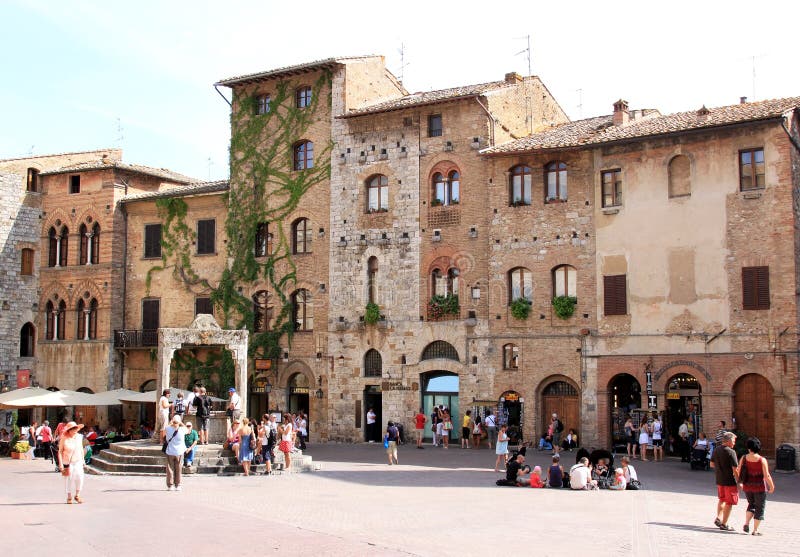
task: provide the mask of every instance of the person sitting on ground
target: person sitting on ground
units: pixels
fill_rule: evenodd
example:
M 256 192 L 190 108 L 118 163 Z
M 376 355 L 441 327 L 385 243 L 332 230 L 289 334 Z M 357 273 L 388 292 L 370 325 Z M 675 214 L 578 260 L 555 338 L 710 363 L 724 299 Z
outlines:
M 3 428 L 1 429 L 0 430 L 0 442 L 10 442 L 10 435 L 8 431 L 4 428 Z
M 634 466 L 630 464 L 630 457 L 624 455 L 621 459 L 621 467 L 623 471 L 623 475 L 626 483 L 626 489 L 633 490 L 638 490 L 637 483 L 638 485 L 638 477 Z M 631 483 L 635 481 L 635 485 Z
M 540 438 L 538 446 L 538 450 L 542 451 L 543 450 L 552 450 L 552 436 L 548 432 L 544 432 Z
M 612 490 L 625 490 L 627 485 L 625 479 L 624 472 L 622 468 L 618 468 L 613 472 L 615 473 L 613 481 L 609 484 L 608 488 Z
M 552 456 L 552 464 L 548 471 L 548 487 L 560 488 L 563 487 L 564 472 L 563 468 L 560 464 L 560 456 Z
M 591 466 L 587 457 L 582 457 L 579 462 L 570 469 L 570 487 L 574 490 L 592 490 L 598 488 L 597 481 L 591 479 Z
M 568 433 L 561 445 L 563 450 L 571 451 L 578 447 L 578 437 L 574 429 L 569 429 Z
M 510 460 L 507 465 L 506 472 L 506 481 L 508 485 L 512 485 L 525 486 L 530 485 L 530 477 L 529 479 L 530 468 L 525 466 L 525 458 L 522 454 L 517 454 L 516 458 Z
M 530 487 L 535 488 L 541 488 L 546 487 L 542 479 L 541 473 L 542 473 L 541 467 L 536 465 L 530 475 L 529 482 Z

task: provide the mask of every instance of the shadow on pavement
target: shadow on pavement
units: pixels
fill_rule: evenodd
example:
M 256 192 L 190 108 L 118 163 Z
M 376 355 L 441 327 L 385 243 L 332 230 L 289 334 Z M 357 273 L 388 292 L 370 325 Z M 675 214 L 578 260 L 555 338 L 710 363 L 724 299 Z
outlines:
M 107 493 L 112 493 L 133 492 L 161 492 L 166 491 L 163 489 L 105 489 L 100 492 Z
M 648 525 L 669 527 L 673 529 L 689 531 L 694 531 L 706 533 L 729 534 L 736 532 L 729 532 L 723 531 L 716 527 L 707 527 L 690 524 L 680 524 L 660 522 L 647 522 Z
M 0 503 L 0 507 L 9 506 L 37 506 L 54 505 L 58 505 L 62 506 L 66 503 L 62 502 L 59 503 L 55 502 L 22 502 L 18 503 Z

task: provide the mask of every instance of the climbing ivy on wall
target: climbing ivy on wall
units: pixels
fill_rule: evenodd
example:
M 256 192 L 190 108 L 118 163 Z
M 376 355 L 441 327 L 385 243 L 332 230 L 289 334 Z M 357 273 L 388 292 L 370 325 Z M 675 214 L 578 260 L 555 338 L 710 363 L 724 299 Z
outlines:
M 162 263 L 150 269 L 145 280 L 148 293 L 154 274 L 171 269 L 173 277 L 188 289 L 208 292 L 224 328 L 250 330 L 249 356 L 276 359 L 280 356 L 280 340 L 286 334 L 290 343 L 294 328 L 290 295 L 297 282 L 296 267 L 292 257 L 289 216 L 298 208 L 304 196 L 316 185 L 330 178 L 331 140 L 322 145 L 314 144 L 313 168 L 293 171 L 293 145 L 307 138 L 308 129 L 319 119 L 317 110 L 321 102 L 331 103 L 330 93 L 322 99 L 321 90 L 330 91 L 331 73 L 325 70 L 314 83 L 311 103 L 302 109 L 295 106 L 295 90 L 288 82 L 279 82 L 271 93 L 270 112 L 256 115 L 256 96 L 237 97 L 231 119 L 230 170 L 231 187 L 224 199 L 226 204 L 227 264 L 217 285 L 213 285 L 192 268 L 192 246 L 196 233 L 185 223 L 189 205 L 181 198 L 162 199 L 156 202 L 162 221 Z M 261 281 L 269 283 L 276 309 L 270 331 L 254 332 L 253 300 L 242 292 L 249 292 L 249 285 Z M 182 357 L 175 362 L 177 369 L 211 370 L 217 364 L 221 388 L 233 381 L 233 361 L 225 350 L 220 362 L 199 361 L 189 351 L 180 351 Z M 254 244 L 257 228 L 266 221 L 272 234 L 271 252 L 265 257 L 255 257 Z

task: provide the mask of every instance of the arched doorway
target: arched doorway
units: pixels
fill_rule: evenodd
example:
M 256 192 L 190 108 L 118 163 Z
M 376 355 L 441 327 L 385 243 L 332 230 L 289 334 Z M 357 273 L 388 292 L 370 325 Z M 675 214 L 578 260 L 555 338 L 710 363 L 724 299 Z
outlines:
M 610 417 L 610 429 L 612 445 L 625 445 L 627 442 L 625 437 L 624 426 L 627 417 L 633 409 L 641 408 L 642 400 L 640 382 L 633 376 L 626 373 L 619 373 L 611 379 L 608 386 Z
M 667 383 L 666 401 L 667 405 L 665 424 L 667 432 L 677 432 L 684 419 L 689 419 L 690 443 L 694 442 L 699 432 L 703 430 L 702 415 L 702 396 L 700 383 L 692 374 L 681 373 L 672 377 Z
M 580 424 L 579 397 L 578 389 L 569 382 L 562 380 L 555 380 L 545 386 L 542 392 L 541 417 L 541 427 L 544 431 L 550 422 L 552 414 L 556 413 L 563 424 L 564 432 L 571 428 L 576 430 L 580 438 L 582 433 L 579 429 Z
M 768 455 L 772 454 L 775 448 L 775 417 L 773 393 L 773 387 L 765 377 L 754 373 L 741 376 L 734 385 L 734 395 L 733 416 L 735 420 L 735 429 L 749 436 L 758 437 L 762 445 L 762 453 Z
M 454 426 L 450 433 L 449 440 L 456 440 L 460 438 L 460 427 L 458 427 L 459 415 L 459 378 L 457 374 L 445 371 L 432 371 L 421 376 L 422 392 L 422 406 L 425 413 L 429 418 L 433 411 L 434 407 L 443 406 L 449 410 Z M 426 438 L 432 438 L 430 427 L 426 429 Z
M 97 423 L 97 406 L 76 406 L 74 410 L 74 421 L 85 424 L 87 430 L 98 424 Z M 82 393 L 93 394 L 92 390 L 85 387 L 80 387 L 77 391 Z
M 249 399 L 248 406 L 251 416 L 256 419 L 260 419 L 265 414 L 269 412 L 269 406 L 270 394 L 272 389 L 272 385 L 269 381 L 267 376 L 263 374 L 251 376 L 248 384 L 249 388 Z
M 309 398 L 310 388 L 308 379 L 303 373 L 296 373 L 289 378 L 287 383 L 288 389 L 288 402 L 287 406 L 290 413 L 296 413 L 301 411 L 308 415 L 309 407 Z
M 523 440 L 524 407 L 523 400 L 517 391 L 506 391 L 501 396 L 499 400 L 497 414 L 497 421 L 498 425 L 507 424 L 508 428 L 507 433 L 509 436 L 511 444 L 520 444 Z

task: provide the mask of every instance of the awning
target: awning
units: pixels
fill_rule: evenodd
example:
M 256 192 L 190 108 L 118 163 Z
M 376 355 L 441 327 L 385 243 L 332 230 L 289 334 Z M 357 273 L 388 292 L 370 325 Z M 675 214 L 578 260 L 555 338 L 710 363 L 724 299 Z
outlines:
M 156 390 L 140 393 L 136 393 L 129 395 L 120 396 L 119 400 L 123 402 L 137 403 L 156 403 L 160 397 Z M 169 387 L 171 399 L 172 398 L 176 397 L 179 392 L 183 393 L 185 399 L 191 392 L 191 391 L 180 389 L 173 387 Z M 210 397 L 213 402 L 224 402 L 224 399 L 214 397 Z
M 125 403 L 121 398 L 123 397 L 139 395 L 140 393 L 127 389 L 122 388 L 98 393 L 91 395 L 93 399 L 92 405 L 99 406 L 119 405 Z
M 23 388 L 0 395 L 0 406 L 14 408 L 51 407 L 78 406 L 84 406 L 93 405 L 93 395 L 79 392 L 66 390 L 58 391 L 51 391 L 39 388 Z

